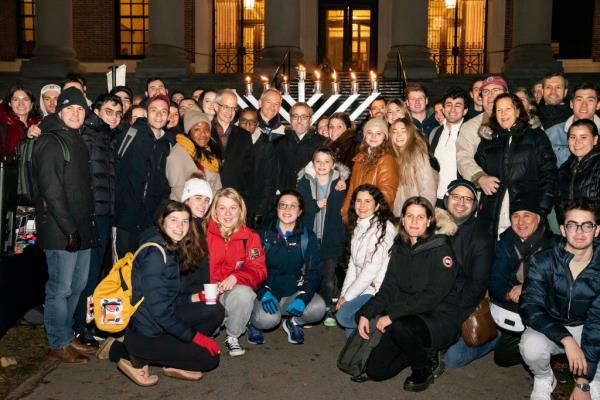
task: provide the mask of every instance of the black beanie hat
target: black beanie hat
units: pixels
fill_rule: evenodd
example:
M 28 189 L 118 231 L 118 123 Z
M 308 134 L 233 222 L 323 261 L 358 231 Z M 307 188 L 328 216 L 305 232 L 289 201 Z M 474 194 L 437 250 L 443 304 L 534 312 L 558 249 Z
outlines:
M 74 87 L 70 87 L 63 91 L 62 91 L 57 100 L 56 113 L 57 114 L 64 108 L 73 105 L 78 105 L 86 109 L 88 105 L 84 95 L 80 90 Z
M 452 181 L 448 184 L 447 191 L 448 194 L 457 187 L 462 186 L 466 187 L 468 189 L 473 193 L 473 196 L 476 200 L 477 196 L 477 190 L 474 184 L 471 182 L 467 180 L 462 178 L 459 178 Z
M 509 206 L 511 216 L 514 212 L 521 211 L 528 211 L 536 214 L 541 215 L 540 207 L 538 199 L 536 195 L 532 194 L 526 195 L 521 195 L 514 198 L 510 200 L 510 204 Z

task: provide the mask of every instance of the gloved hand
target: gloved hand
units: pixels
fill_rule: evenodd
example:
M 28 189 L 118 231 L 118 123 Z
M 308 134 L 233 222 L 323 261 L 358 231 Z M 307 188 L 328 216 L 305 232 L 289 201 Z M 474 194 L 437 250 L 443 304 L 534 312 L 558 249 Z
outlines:
M 192 340 L 194 344 L 198 345 L 198 346 L 206 349 L 210 355 L 214 357 L 220 353 L 220 349 L 218 344 L 213 338 L 206 336 L 199 332 L 197 332 Z
M 65 250 L 69 252 L 76 252 L 80 249 L 81 245 L 81 238 L 78 232 L 76 230 L 74 233 L 68 234 L 66 235 L 67 245 L 65 246 Z
M 306 306 L 303 300 L 296 298 L 289 304 L 286 311 L 291 315 L 298 317 L 302 315 L 304 311 Z
M 269 314 L 275 314 L 277 311 L 278 307 L 277 303 L 278 303 L 276 298 L 274 296 L 270 291 L 266 291 L 261 300 L 261 302 L 263 310 Z

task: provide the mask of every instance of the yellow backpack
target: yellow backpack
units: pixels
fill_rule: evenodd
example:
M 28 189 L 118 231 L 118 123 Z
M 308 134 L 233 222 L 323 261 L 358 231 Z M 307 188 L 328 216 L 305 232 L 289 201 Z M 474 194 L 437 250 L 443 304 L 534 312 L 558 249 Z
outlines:
M 165 250 L 158 244 L 154 242 L 147 242 L 140 246 L 134 254 L 129 252 L 115 263 L 109 273 L 98 285 L 94 291 L 93 296 L 93 317 L 98 328 L 104 331 L 113 333 L 121 331 L 126 328 L 131 318 L 144 299 L 143 297 L 135 304 L 131 304 L 132 296 L 132 288 L 131 277 L 134 260 L 143 249 L 150 247 L 156 247 L 161 251 L 165 263 L 167 262 Z

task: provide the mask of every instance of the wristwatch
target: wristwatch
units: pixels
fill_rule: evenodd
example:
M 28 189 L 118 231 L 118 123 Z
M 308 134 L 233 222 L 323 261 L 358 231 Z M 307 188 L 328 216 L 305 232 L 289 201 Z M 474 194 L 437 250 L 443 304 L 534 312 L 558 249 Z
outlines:
M 575 386 L 581 390 L 581 391 L 586 392 L 586 393 L 590 391 L 590 387 L 589 383 L 575 383 Z

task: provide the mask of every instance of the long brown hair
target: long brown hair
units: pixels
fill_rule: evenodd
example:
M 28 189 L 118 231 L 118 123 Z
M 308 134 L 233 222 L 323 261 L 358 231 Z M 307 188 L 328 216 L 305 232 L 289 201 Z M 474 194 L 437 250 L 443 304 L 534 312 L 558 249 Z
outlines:
M 404 227 L 403 219 L 409 206 L 413 205 L 417 205 L 422 207 L 426 210 L 426 214 L 429 219 L 429 224 L 424 234 L 418 239 L 427 239 L 435 233 L 437 222 L 433 205 L 426 198 L 419 196 L 414 196 L 407 199 L 401 209 L 401 218 L 398 235 L 401 241 L 411 246 L 410 236 L 407 233 Z
M 425 139 L 414 124 L 409 114 L 404 117 L 398 119 L 391 124 L 390 131 L 397 125 L 401 123 L 405 126 L 407 133 L 407 140 L 403 149 L 396 145 L 393 140 L 390 140 L 393 151 L 398 165 L 399 175 L 399 180 L 403 186 L 404 184 L 415 185 L 417 178 L 417 172 L 426 167 L 429 162 L 429 152 L 427 143 Z

